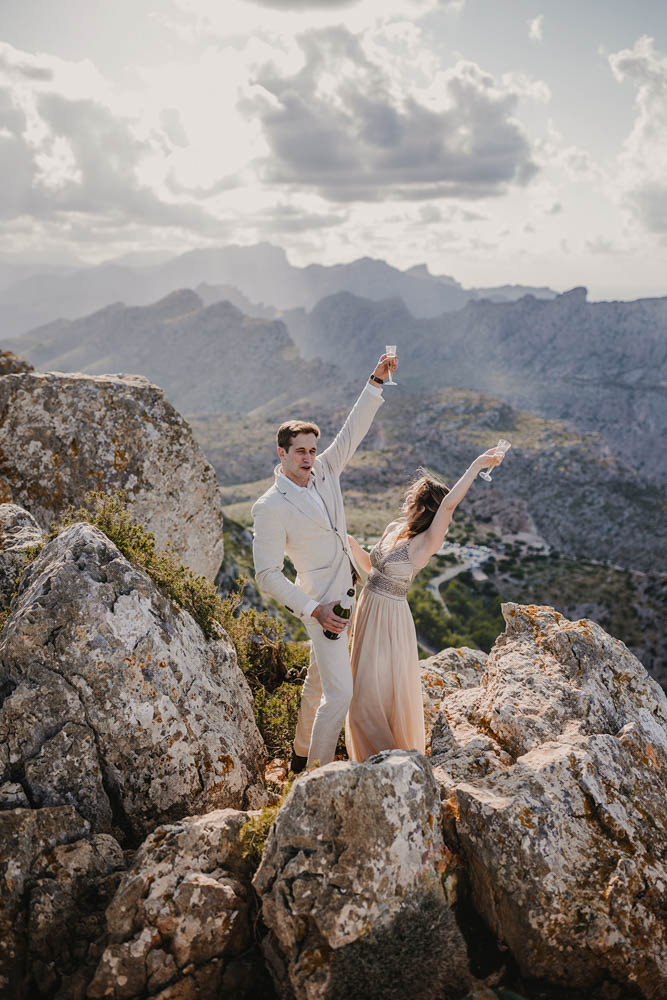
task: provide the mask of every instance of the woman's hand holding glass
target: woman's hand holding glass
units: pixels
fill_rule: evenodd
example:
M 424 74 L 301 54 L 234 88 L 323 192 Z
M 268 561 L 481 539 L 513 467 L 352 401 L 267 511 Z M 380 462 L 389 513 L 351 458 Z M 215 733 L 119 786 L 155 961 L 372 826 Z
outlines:
M 506 452 L 511 447 L 511 443 L 501 438 L 495 447 L 486 451 L 475 460 L 480 469 L 479 476 L 489 482 L 493 480 L 489 473 L 484 470 L 487 468 L 492 468 L 500 464 L 503 460 Z

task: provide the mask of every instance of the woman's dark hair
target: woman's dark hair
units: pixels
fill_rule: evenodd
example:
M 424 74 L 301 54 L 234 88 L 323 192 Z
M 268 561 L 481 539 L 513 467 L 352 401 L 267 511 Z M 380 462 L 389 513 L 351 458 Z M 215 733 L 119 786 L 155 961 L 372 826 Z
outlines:
M 411 538 L 426 530 L 431 524 L 442 501 L 449 492 L 449 488 L 441 482 L 433 475 L 423 468 L 418 468 L 417 473 L 417 478 L 411 483 L 406 492 L 405 525 L 400 532 L 400 536 Z M 408 495 L 411 499 L 407 502 Z

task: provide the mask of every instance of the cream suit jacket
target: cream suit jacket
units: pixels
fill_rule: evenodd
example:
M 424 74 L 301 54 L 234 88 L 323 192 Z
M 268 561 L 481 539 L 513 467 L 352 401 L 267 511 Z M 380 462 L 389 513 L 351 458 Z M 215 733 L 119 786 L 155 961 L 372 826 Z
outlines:
M 311 621 L 304 611 L 312 600 L 322 603 L 342 598 L 351 584 L 350 564 L 352 557 L 349 549 L 343 500 L 339 479 L 341 473 L 367 432 L 377 411 L 383 402 L 383 397 L 365 388 L 333 442 L 315 461 L 313 469 L 317 489 L 325 505 L 328 515 L 318 515 L 304 497 L 303 506 L 276 481 L 253 505 L 254 533 L 253 554 L 258 587 L 300 618 Z M 284 555 L 289 556 L 297 571 L 296 583 L 292 583 L 283 575 Z

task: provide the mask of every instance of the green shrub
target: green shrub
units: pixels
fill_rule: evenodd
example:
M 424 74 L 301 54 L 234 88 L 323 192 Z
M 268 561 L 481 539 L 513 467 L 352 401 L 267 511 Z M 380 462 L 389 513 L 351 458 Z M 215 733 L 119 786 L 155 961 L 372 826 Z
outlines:
M 271 757 L 290 757 L 292 750 L 292 743 L 296 727 L 301 696 L 300 686 L 289 682 L 284 682 L 272 692 L 260 685 L 254 692 L 255 715 L 258 727 L 262 733 L 268 751 Z
M 241 828 L 240 832 L 241 854 L 247 860 L 253 871 L 259 866 L 270 829 L 278 813 L 288 794 L 295 779 L 293 774 L 283 790 L 279 800 L 276 804 L 262 808 L 258 816 L 250 818 Z

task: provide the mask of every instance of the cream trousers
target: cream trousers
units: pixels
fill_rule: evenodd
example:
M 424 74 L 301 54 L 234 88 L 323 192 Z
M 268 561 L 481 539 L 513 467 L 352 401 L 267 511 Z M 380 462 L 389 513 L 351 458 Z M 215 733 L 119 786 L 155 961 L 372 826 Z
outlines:
M 349 627 L 336 641 L 326 638 L 320 625 L 314 621 L 305 625 L 311 641 L 310 663 L 303 688 L 294 744 L 295 754 L 308 757 L 308 768 L 329 763 L 334 759 L 335 749 L 353 694 L 353 682 L 349 652 Z

